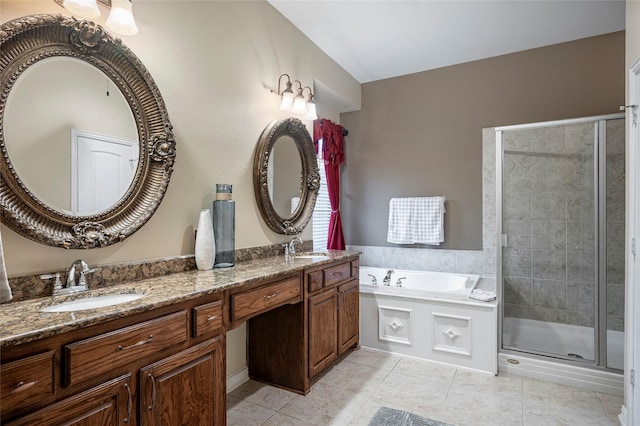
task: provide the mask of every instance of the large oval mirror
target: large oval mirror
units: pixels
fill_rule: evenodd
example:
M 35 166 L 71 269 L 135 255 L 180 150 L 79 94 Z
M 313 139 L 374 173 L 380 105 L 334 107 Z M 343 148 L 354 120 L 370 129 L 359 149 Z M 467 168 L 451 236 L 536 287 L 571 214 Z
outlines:
M 320 179 L 312 139 L 303 123 L 298 118 L 287 118 L 272 121 L 263 131 L 258 141 L 254 158 L 254 192 L 257 204 L 263 218 L 271 230 L 280 234 L 291 235 L 301 233 L 311 218 L 320 185 Z
M 33 15 L 6 22 L 0 28 L 0 82 L 4 95 L 0 99 L 0 135 L 1 165 L 0 199 L 3 223 L 24 236 L 44 244 L 66 248 L 91 248 L 108 246 L 129 237 L 151 217 L 165 194 L 175 159 L 175 141 L 162 97 L 147 69 L 131 51 L 97 24 L 59 15 Z

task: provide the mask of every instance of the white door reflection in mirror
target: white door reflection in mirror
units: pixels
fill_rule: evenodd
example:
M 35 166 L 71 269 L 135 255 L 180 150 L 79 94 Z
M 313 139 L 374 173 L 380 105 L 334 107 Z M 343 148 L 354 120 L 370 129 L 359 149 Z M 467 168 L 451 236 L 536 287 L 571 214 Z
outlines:
M 134 176 L 138 160 L 138 145 L 136 141 L 125 140 L 103 135 L 72 129 L 71 133 L 72 141 L 71 153 L 72 163 L 71 201 L 73 214 L 82 216 L 96 214 L 111 207 L 127 190 Z

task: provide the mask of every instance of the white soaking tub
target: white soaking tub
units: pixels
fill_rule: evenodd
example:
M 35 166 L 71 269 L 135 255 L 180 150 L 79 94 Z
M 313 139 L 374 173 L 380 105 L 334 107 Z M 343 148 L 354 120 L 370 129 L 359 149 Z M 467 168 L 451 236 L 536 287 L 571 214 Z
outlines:
M 498 311 L 496 302 L 481 302 L 469 300 L 469 295 L 479 281 L 479 275 L 406 270 L 360 266 L 359 270 L 360 288 L 360 326 L 361 346 L 379 350 L 433 361 L 462 368 L 496 374 L 498 357 L 497 342 Z M 385 285 L 385 278 L 389 274 L 389 285 Z

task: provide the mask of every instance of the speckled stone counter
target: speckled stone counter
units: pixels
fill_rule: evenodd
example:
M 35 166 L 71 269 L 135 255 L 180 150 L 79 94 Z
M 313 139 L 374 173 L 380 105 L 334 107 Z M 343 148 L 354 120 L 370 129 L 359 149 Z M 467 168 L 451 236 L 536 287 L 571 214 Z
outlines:
M 0 305 L 0 349 L 37 340 L 70 331 L 109 321 L 206 295 L 268 279 L 275 279 L 307 268 L 357 256 L 359 252 L 341 251 L 329 251 L 328 256 L 321 258 L 291 258 L 287 261 L 284 256 L 276 256 L 242 262 L 231 268 L 202 271 L 195 270 L 106 287 L 74 295 L 38 298 Z M 70 312 L 52 313 L 40 312 L 42 308 L 76 298 L 82 298 L 106 294 L 133 293 L 146 295 L 138 300 L 101 308 Z

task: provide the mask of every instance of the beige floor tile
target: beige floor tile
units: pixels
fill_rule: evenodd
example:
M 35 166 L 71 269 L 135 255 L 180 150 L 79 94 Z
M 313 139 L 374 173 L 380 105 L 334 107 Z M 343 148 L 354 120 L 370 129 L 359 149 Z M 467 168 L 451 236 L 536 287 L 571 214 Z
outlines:
M 596 393 L 558 384 L 527 378 L 523 378 L 523 396 L 525 424 L 530 425 L 554 424 L 569 425 L 609 425 L 609 419 Z
M 359 364 L 381 369 L 390 370 L 394 367 L 401 358 L 401 356 L 373 350 L 365 348 L 361 348 L 361 349 L 354 351 L 347 356 L 346 360 Z
M 523 404 L 521 394 L 510 392 L 504 392 L 499 394 L 479 388 L 469 392 L 468 390 L 463 392 L 451 390 L 446 398 L 443 415 L 447 422 L 460 425 L 503 425 L 507 426 L 514 425 L 521 425 L 523 421 Z
M 337 386 L 333 386 L 318 382 L 314 385 L 309 393 L 304 396 L 299 395 L 294 398 L 282 408 L 278 411 L 283 414 L 321 426 L 328 425 L 346 425 L 360 410 L 367 400 L 365 396 L 356 393 L 341 389 Z
M 374 394 L 379 386 L 389 373 L 389 370 L 381 369 L 359 364 L 344 360 L 320 379 L 319 383 L 323 383 L 356 393 L 367 396 Z
M 265 422 L 262 426 L 316 426 L 311 423 L 298 419 L 280 413 L 276 413 Z
M 621 408 L 624 402 L 624 398 L 620 396 L 608 395 L 610 394 L 597 393 L 597 395 L 601 401 L 611 423 L 616 425 L 620 424 L 617 417 L 621 410 Z
M 253 403 L 242 400 L 232 405 L 227 411 L 227 426 L 259 426 L 266 422 L 269 418 L 275 414 L 276 412 Z
M 505 393 L 522 395 L 523 390 L 522 377 L 518 376 L 501 373 L 496 376 L 489 374 L 464 370 L 457 370 L 452 382 L 451 389 L 463 392 L 471 392 L 475 391 L 488 392 L 494 392 L 500 394 Z
M 397 363 L 391 372 L 410 376 L 424 378 L 431 380 L 437 380 L 446 383 L 450 382 L 456 372 L 456 368 L 428 361 L 411 358 L 401 358 Z
M 250 380 L 233 391 L 230 396 L 251 402 L 274 411 L 277 411 L 297 395 L 295 393 Z
M 383 405 L 394 407 L 401 407 L 415 414 L 422 415 L 428 412 L 440 412 L 444 406 L 445 399 L 448 392 L 448 384 L 440 379 L 430 380 L 431 379 L 408 376 L 391 372 L 379 386 L 371 399 Z

